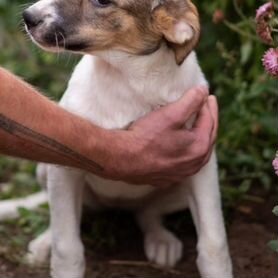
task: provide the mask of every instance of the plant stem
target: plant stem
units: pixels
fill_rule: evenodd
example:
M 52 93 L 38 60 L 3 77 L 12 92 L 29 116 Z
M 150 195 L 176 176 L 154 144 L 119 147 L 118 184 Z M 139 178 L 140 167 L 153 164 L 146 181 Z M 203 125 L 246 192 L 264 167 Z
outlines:
M 245 16 L 238 4 L 237 0 L 233 0 L 233 5 L 237 13 L 245 23 L 246 21 L 250 27 L 254 30 L 255 30 L 255 26 L 252 24 L 250 24 L 250 20 Z
M 260 42 L 260 40 L 254 35 L 248 33 L 244 31 L 239 28 L 234 24 L 226 20 L 225 19 L 224 23 L 227 27 L 234 31 L 242 36 L 246 37 L 255 41 Z
M 237 0 L 233 0 L 233 4 L 235 9 L 237 13 L 243 20 L 247 20 L 246 16 L 245 16 L 239 7 Z

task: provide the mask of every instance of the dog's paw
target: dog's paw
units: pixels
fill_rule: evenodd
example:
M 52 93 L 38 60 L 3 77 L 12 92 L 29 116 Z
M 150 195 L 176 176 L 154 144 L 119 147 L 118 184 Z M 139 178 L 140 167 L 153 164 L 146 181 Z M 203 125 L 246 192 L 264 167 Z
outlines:
M 29 265 L 35 267 L 43 266 L 49 262 L 49 257 L 50 253 L 51 243 L 50 233 L 47 231 L 34 240 L 30 242 L 28 248 L 28 252 L 25 257 L 25 262 Z
M 162 267 L 174 267 L 179 260 L 181 259 L 183 246 L 182 242 L 178 239 L 170 232 L 164 229 L 163 229 L 148 233 L 145 236 L 145 252 L 147 257 L 149 261 L 153 262 Z

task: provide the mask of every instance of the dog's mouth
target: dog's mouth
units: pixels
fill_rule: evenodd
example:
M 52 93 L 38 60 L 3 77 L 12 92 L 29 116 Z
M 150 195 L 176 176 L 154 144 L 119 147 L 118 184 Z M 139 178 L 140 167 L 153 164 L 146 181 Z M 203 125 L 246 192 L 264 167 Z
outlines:
M 63 30 L 62 30 L 55 28 L 51 28 L 46 33 L 42 30 L 31 29 L 26 26 L 26 30 L 28 34 L 31 38 L 33 42 L 37 44 L 40 47 L 46 50 L 53 52 L 69 51 L 76 52 L 83 52 L 87 50 L 91 47 L 91 44 L 84 40 L 77 40 L 79 39 L 70 40 Z

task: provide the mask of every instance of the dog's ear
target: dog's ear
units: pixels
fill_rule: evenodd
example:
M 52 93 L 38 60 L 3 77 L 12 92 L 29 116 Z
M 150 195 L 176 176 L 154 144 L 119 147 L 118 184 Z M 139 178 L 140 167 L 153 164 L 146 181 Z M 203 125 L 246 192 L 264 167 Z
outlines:
M 161 34 L 166 40 L 168 44 L 174 51 L 177 64 L 180 65 L 194 48 L 197 44 L 199 40 L 200 34 L 200 26 L 199 17 L 197 9 L 193 3 L 189 0 L 153 0 L 152 19 L 153 26 L 155 30 Z

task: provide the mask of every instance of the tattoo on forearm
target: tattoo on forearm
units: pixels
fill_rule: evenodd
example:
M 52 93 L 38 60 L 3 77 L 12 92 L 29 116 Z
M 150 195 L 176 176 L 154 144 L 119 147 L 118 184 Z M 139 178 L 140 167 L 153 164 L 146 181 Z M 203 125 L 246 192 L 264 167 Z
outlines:
M 68 147 L 51 138 L 37 132 L 25 126 L 20 124 L 13 120 L 8 118 L 4 115 L 0 113 L 0 129 L 1 129 L 8 133 L 21 139 L 24 139 L 37 145 L 41 147 L 60 154 L 69 158 L 75 161 L 84 166 L 89 166 L 98 171 L 104 171 L 103 167 L 97 163 L 89 159 Z

